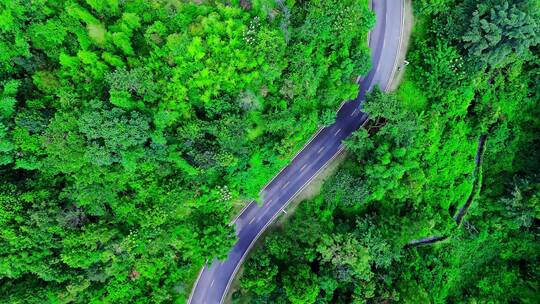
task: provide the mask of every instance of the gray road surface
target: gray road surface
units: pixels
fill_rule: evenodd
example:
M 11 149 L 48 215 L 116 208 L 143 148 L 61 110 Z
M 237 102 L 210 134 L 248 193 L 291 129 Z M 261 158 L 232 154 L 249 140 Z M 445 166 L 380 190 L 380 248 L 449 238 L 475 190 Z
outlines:
M 403 11 L 404 0 L 372 0 L 371 6 L 377 17 L 377 22 L 370 35 L 369 43 L 372 53 L 372 69 L 368 75 L 359 81 L 359 94 L 357 98 L 344 104 L 339 111 L 334 125 L 322 129 L 302 151 L 293 159 L 291 163 L 274 178 L 263 190 L 264 196 L 263 203 L 260 207 L 253 201 L 240 215 L 235 222 L 238 240 L 229 253 L 227 259 L 222 262 L 215 260 L 210 264 L 204 267 L 196 283 L 189 302 L 195 304 L 214 304 L 223 303 L 231 283 L 238 269 L 251 247 L 259 236 L 298 192 L 343 148 L 342 141 L 353 132 L 367 119 L 367 115 L 360 111 L 360 105 L 366 93 L 378 84 L 382 90 L 387 90 L 392 79 L 401 42 Z

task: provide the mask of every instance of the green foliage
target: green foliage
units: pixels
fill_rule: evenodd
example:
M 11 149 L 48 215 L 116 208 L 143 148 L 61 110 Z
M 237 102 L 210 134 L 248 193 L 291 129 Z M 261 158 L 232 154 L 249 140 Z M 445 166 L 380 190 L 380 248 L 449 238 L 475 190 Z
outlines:
M 465 42 L 464 48 L 468 51 L 469 56 L 473 57 L 493 67 L 498 68 L 516 60 L 517 58 L 529 55 L 529 48 L 540 43 L 540 34 L 536 31 L 539 25 L 538 18 L 540 12 L 538 4 L 531 1 L 519 1 L 511 4 L 506 1 L 501 1 L 501 4 L 496 4 L 492 6 L 479 4 L 476 9 L 470 22 L 470 28 L 461 39 Z
M 246 263 L 245 268 L 265 273 L 272 271 L 272 285 L 262 293 L 254 292 L 260 277 L 248 270 L 241 279 L 241 289 L 234 295 L 239 301 L 259 303 L 293 303 L 300 299 L 307 303 L 539 303 L 539 225 L 540 221 L 538 187 L 540 120 L 538 34 L 533 29 L 539 22 L 537 1 L 466 0 L 426 0 L 414 2 L 421 27 L 413 37 L 405 80 L 397 94 L 383 94 L 377 89 L 366 97 L 363 109 L 371 118 L 365 126 L 344 142 L 351 156 L 332 178 L 324 182 L 321 195 L 300 205 L 291 219 L 264 240 L 264 244 Z M 453 216 L 466 201 L 474 183 L 479 183 L 480 187 L 461 225 L 457 228 Z M 480 134 L 486 134 L 487 138 L 482 167 L 475 169 L 477 141 Z M 410 241 L 432 236 L 448 236 L 445 241 L 421 247 L 406 246 Z M 310 277 L 317 277 L 315 288 Z M 297 271 L 297 280 L 290 272 Z
M 227 3 L 218 1 L 179 1 L 175 2 L 96 0 L 20 1 L 0 0 L 0 187 L 0 303 L 160 303 L 183 302 L 189 294 L 193 280 L 206 259 L 225 258 L 236 236 L 228 224 L 234 211 L 232 202 L 255 198 L 261 187 L 298 151 L 320 124 L 329 124 L 341 102 L 356 95 L 355 78 L 368 70 L 369 52 L 365 44 L 367 32 L 374 22 L 366 1 L 319 1 L 315 3 L 260 1 Z M 251 285 L 262 294 L 272 292 L 274 268 L 265 283 Z M 315 286 L 314 277 L 302 269 L 310 286 Z M 287 291 L 302 301 L 301 289 Z M 308 30 L 320 28 L 320 36 Z M 321 9 L 331 10 L 331 15 L 322 14 Z M 339 33 L 338 41 L 330 36 Z
M 278 272 L 277 266 L 273 264 L 269 256 L 263 251 L 257 251 L 257 257 L 253 257 L 260 261 L 255 267 L 245 268 L 246 279 L 241 281 L 242 288 L 247 289 L 260 296 L 268 295 L 269 294 L 276 289 L 276 276 Z
M 12 141 L 9 137 L 9 132 L 8 125 L 10 125 L 11 119 L 13 115 L 16 102 L 15 96 L 17 92 L 20 82 L 15 80 L 4 82 L 2 92 L 0 96 L 0 166 L 9 164 L 13 162 L 13 158 L 12 151 L 14 150 L 14 146 Z
M 398 98 L 401 102 L 403 106 L 409 110 L 414 111 L 419 113 L 426 109 L 427 105 L 427 99 L 424 95 L 424 93 L 421 89 L 417 87 L 415 83 L 411 81 L 404 81 L 398 89 Z
M 318 288 L 316 278 L 307 265 L 301 265 L 301 266 L 289 268 L 283 278 L 283 283 L 285 287 L 285 292 L 287 296 L 291 303 L 295 304 L 306 303 L 310 303 L 314 302 L 318 294 Z
M 360 212 L 344 204 L 336 205 L 336 202 L 343 201 L 342 196 L 331 196 L 343 187 L 340 183 L 344 176 L 358 175 L 348 167 L 343 169 L 326 183 L 323 189 L 324 197 L 320 196 L 314 200 L 300 206 L 293 219 L 276 235 L 272 235 L 265 240 L 263 248 L 256 250 L 253 257 L 248 260 L 241 283 L 243 289 L 235 296 L 257 302 L 320 303 L 350 302 L 352 298 L 356 302 L 361 303 L 366 299 L 377 300 L 382 295 L 389 294 L 388 286 L 376 284 L 375 270 L 389 270 L 400 257 L 399 249 L 387 242 L 385 238 L 369 216 L 358 216 Z

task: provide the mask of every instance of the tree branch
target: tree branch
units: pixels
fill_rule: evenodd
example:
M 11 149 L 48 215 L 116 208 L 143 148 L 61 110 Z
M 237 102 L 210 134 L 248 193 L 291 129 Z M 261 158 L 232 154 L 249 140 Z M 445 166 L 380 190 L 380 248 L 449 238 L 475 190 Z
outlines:
M 478 173 L 480 169 L 482 163 L 484 151 L 485 143 L 487 138 L 487 134 L 482 134 L 479 139 L 477 151 L 475 159 L 475 167 L 473 173 L 473 177 L 474 179 L 473 184 L 473 188 L 467 199 L 465 203 L 459 210 L 458 214 L 454 218 L 458 226 L 461 225 L 463 218 L 466 214 L 474 199 L 477 193 L 477 190 L 479 186 Z
M 457 226 L 460 226 L 463 220 L 477 193 L 477 190 L 479 186 L 479 181 L 478 174 L 480 170 L 482 163 L 483 159 L 483 155 L 485 151 L 485 143 L 487 139 L 487 134 L 482 134 L 479 139 L 478 146 L 475 158 L 475 167 L 473 173 L 473 188 L 466 201 L 464 205 L 459 209 L 458 214 L 454 218 L 456 222 Z M 447 236 L 433 236 L 410 241 L 406 245 L 406 247 L 414 247 L 432 244 L 445 240 L 449 237 Z
M 445 236 L 433 236 L 431 237 L 427 237 L 411 241 L 406 244 L 406 247 L 415 247 L 432 244 L 438 242 L 446 240 L 449 237 Z

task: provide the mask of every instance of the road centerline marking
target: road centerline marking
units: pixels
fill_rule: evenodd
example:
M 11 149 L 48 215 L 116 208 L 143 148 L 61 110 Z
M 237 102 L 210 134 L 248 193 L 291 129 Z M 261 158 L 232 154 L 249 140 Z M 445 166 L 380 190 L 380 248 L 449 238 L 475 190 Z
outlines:
M 215 280 L 216 279 L 212 280 L 210 287 L 213 287 Z
M 338 129 L 334 134 L 334 136 L 338 136 L 336 135 L 339 134 L 341 132 L 342 128 Z
M 357 110 L 355 107 L 355 109 L 351 114 L 350 116 L 352 116 L 356 115 Z
M 255 217 L 254 217 L 250 220 L 249 224 L 253 224 L 252 223 L 255 219 Z
M 317 152 L 317 154 L 320 154 L 325 148 L 325 146 L 321 147 Z
M 282 190 L 287 187 L 290 183 L 290 181 L 288 181 L 281 187 L 281 191 Z
M 307 164 L 305 164 L 300 168 L 300 172 L 304 172 L 303 171 L 307 166 Z

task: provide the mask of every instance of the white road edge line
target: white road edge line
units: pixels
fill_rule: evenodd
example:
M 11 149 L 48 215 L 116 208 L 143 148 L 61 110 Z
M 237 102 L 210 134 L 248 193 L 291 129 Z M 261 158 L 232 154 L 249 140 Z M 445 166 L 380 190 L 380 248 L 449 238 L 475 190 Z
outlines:
M 280 213 L 278 210 L 272 217 L 258 233 L 249 245 L 247 249 L 242 256 L 239 262 L 236 266 L 231 277 L 234 278 L 240 266 L 250 250 L 253 246 L 256 241 L 260 236 L 266 229 L 276 218 Z M 286 202 L 281 209 L 285 209 L 292 200 L 316 177 L 317 177 L 320 172 L 334 159 L 345 149 L 342 148 L 335 153 L 324 165 L 319 168 L 315 174 Z M 232 282 L 230 279 L 227 283 L 225 290 L 219 303 L 221 304 L 223 303 Z
M 201 277 L 203 272 L 206 268 L 208 264 L 208 260 L 207 258 L 203 267 L 202 266 L 199 272 L 196 280 L 195 283 L 194 287 L 193 287 L 189 297 L 187 303 L 191 303 L 192 299 L 194 295 L 194 293 L 200 281 L 200 277 Z
M 360 128 L 364 127 L 364 126 L 369 120 L 369 118 L 367 114 L 363 114 L 367 117 L 366 118 L 364 121 L 359 127 Z
M 315 134 L 313 134 L 311 138 L 309 140 L 291 159 L 275 176 L 266 184 L 265 184 L 259 192 L 259 195 L 282 173 L 289 165 L 293 163 L 293 162 L 300 153 L 314 140 L 321 131 L 325 129 L 324 127 L 320 127 Z
M 397 61 L 399 60 L 398 56 L 400 53 L 403 46 L 402 47 L 403 40 L 403 36 L 405 17 L 404 18 L 405 12 L 405 0 L 401 0 L 402 5 L 401 14 L 401 19 L 400 38 L 398 46 L 397 52 L 394 63 L 392 72 L 390 76 L 389 81 L 386 86 L 384 90 L 386 92 L 393 81 L 397 70 Z
M 344 104 L 348 102 L 349 101 L 342 101 L 339 107 L 338 106 L 338 110 L 335 112 L 338 113 L 339 112 L 344 105 Z
M 378 71 L 382 63 L 382 60 L 380 60 L 383 56 L 382 57 L 383 51 L 381 51 L 380 57 L 377 65 L 374 71 Z M 381 50 L 384 50 L 385 48 L 386 43 L 387 39 L 386 35 L 383 34 L 383 42 Z M 375 81 L 371 83 L 367 91 L 371 91 L 375 85 Z M 386 16 L 386 15 L 388 12 L 388 10 L 386 10 L 385 13 L 385 20 L 387 19 Z M 386 34 L 386 31 L 385 32 Z
M 254 201 L 250 201 L 250 202 L 246 204 L 236 216 L 228 225 L 231 226 L 235 223 L 238 219 L 245 211 Z

